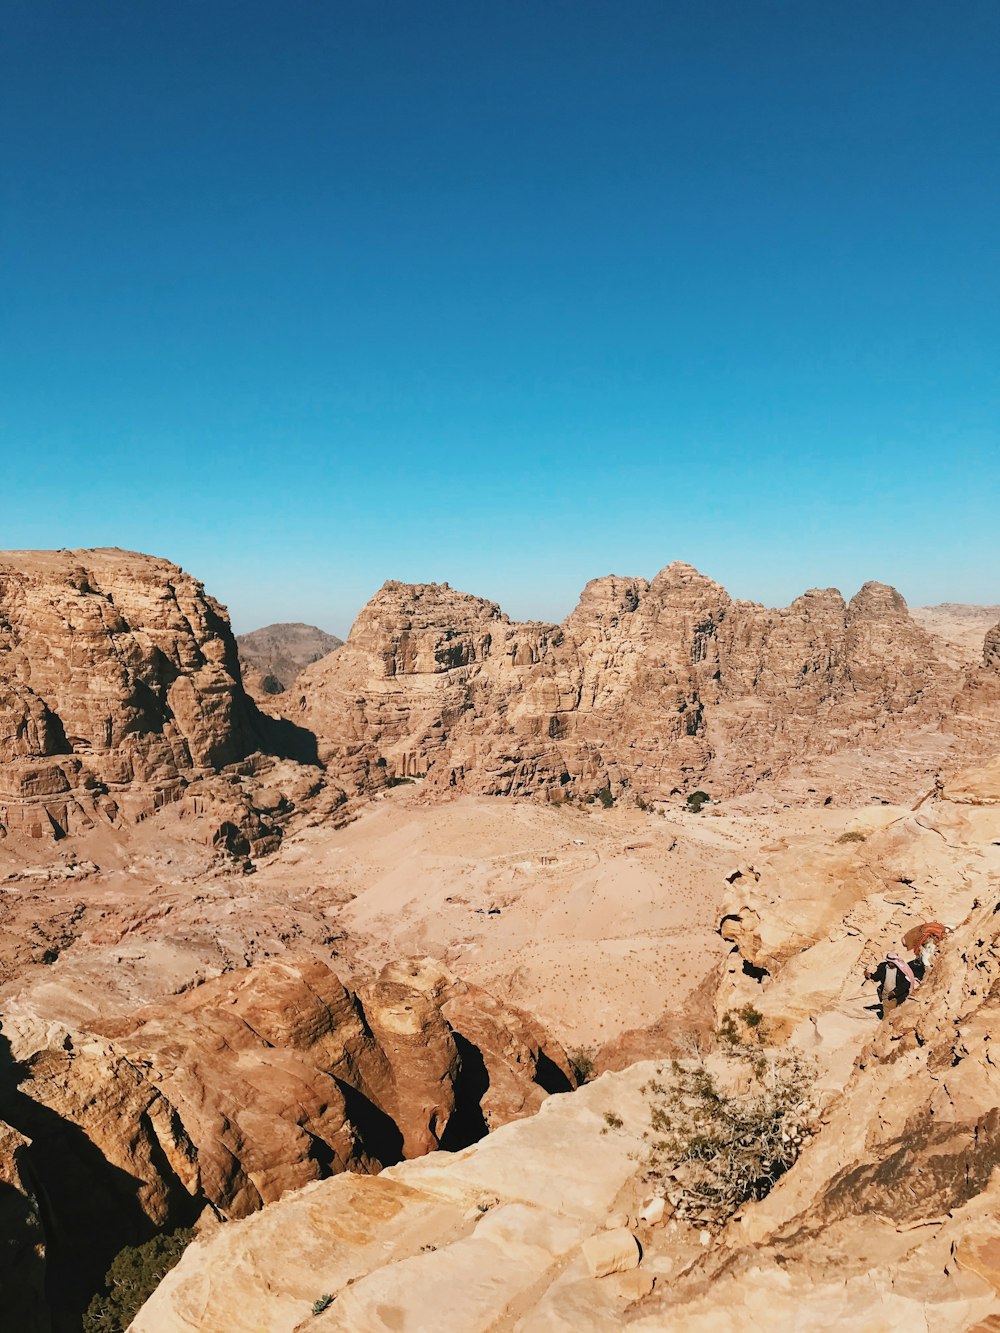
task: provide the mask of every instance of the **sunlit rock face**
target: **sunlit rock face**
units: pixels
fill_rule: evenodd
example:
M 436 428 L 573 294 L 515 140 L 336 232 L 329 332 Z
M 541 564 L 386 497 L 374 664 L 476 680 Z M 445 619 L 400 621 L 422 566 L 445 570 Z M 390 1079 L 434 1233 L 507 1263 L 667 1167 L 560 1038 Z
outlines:
M 116 550 L 70 552 L 10 552 L 0 555 L 0 823 L 9 829 L 43 837 L 73 832 L 94 818 L 138 818 L 176 797 L 187 777 L 233 764 L 256 746 L 226 610 L 206 594 L 202 584 L 165 560 Z
M 391 779 L 427 775 L 429 789 L 512 795 L 594 794 L 602 789 L 652 799 L 710 781 L 714 795 L 746 791 L 805 752 L 828 753 L 863 739 L 877 743 L 901 717 L 915 725 L 940 720 L 955 689 L 929 635 L 912 620 L 902 597 L 886 584 L 867 583 L 848 605 L 836 590 L 812 590 L 778 611 L 731 598 L 722 587 L 685 563 L 669 565 L 651 581 L 610 576 L 589 582 L 575 610 L 558 626 L 512 623 L 496 605 L 440 585 L 386 584 L 361 613 L 343 649 L 304 671 L 280 705 L 288 717 L 316 732 L 324 758 L 347 786 L 373 791 Z

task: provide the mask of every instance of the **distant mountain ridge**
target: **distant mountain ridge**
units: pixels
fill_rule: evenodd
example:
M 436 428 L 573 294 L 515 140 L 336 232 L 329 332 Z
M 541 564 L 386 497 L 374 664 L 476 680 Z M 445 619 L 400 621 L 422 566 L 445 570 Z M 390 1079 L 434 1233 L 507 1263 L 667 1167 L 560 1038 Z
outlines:
M 812 589 L 779 610 L 740 600 L 689 565 L 676 561 L 651 580 L 608 576 L 588 582 L 576 609 L 558 625 L 512 622 L 498 605 L 439 584 L 386 583 L 359 615 L 342 650 L 304 670 L 279 706 L 286 719 L 316 735 L 320 757 L 347 792 L 368 793 L 394 778 L 427 776 L 427 792 L 525 796 L 657 800 L 702 787 L 714 796 L 746 793 L 803 758 L 866 745 L 887 752 L 921 730 L 963 732 L 963 754 L 983 736 L 983 723 L 996 715 L 1000 649 L 977 612 L 973 645 L 964 649 L 919 624 L 896 589 L 870 581 L 848 603 L 836 589 Z M 933 781 L 934 761 L 922 775 Z
M 272 624 L 238 636 L 237 643 L 245 676 L 248 668 L 259 675 L 259 682 L 249 681 L 252 694 L 255 683 L 264 694 L 278 694 L 287 689 L 303 668 L 321 659 L 343 645 L 343 640 L 312 625 L 298 622 Z

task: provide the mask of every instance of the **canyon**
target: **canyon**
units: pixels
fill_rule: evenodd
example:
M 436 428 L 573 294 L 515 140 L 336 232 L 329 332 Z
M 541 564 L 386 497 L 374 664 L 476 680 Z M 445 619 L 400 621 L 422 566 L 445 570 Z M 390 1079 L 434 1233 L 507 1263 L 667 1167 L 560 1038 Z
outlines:
M 440 584 L 386 583 L 361 612 L 344 644 L 264 687 L 274 657 L 243 664 L 224 607 L 168 560 L 104 550 L 0 554 L 0 1213 L 3 1290 L 19 1329 L 77 1330 L 116 1252 L 188 1226 L 197 1236 L 134 1322 L 135 1329 L 433 1329 L 434 1292 L 456 1291 L 453 1328 L 735 1328 L 759 1318 L 788 1329 L 809 1302 L 819 1329 L 856 1315 L 865 1326 L 964 1329 L 999 1315 L 994 1167 L 1000 1159 L 992 1057 L 1000 898 L 1000 625 L 972 607 L 911 612 L 895 589 L 869 582 L 848 602 L 836 590 L 810 590 L 779 611 L 736 599 L 688 565 L 672 564 L 653 579 L 596 578 L 560 625 L 512 622 L 495 604 Z M 816 1131 L 776 1187 L 721 1226 L 641 1221 L 652 1083 L 678 1077 L 672 1059 L 732 1071 L 718 1034 L 741 1012 L 758 1016 L 744 1044 L 799 1052 L 815 1066 Z M 924 986 L 882 1023 L 865 972 L 922 919 L 953 927 Z M 642 1248 L 636 1271 L 594 1278 L 580 1247 L 620 1214 Z

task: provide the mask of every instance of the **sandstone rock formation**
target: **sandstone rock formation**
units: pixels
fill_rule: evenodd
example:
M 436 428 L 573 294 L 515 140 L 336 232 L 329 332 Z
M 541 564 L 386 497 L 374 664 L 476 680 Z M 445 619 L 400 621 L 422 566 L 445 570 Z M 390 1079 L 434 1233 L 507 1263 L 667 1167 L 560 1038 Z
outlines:
M 134 1322 L 135 1333 L 208 1333 L 292 1330 L 308 1319 L 313 1302 L 325 1294 L 335 1297 L 310 1328 L 416 1331 L 445 1326 L 475 1333 L 533 1308 L 563 1268 L 569 1283 L 582 1285 L 587 1304 L 572 1308 L 574 1327 L 594 1328 L 593 1315 L 603 1315 L 613 1329 L 627 1306 L 610 1279 L 591 1279 L 580 1245 L 595 1233 L 630 1184 L 649 1108 L 638 1086 L 656 1070 L 648 1065 L 605 1077 L 569 1096 L 550 1099 L 537 1115 L 506 1126 L 463 1153 L 434 1155 L 389 1169 L 375 1178 L 341 1177 L 296 1192 L 247 1221 L 228 1226 L 190 1248 Z M 622 1130 L 602 1134 L 609 1111 L 622 1117 Z
M 839 881 L 848 854 L 865 853 L 838 903 L 809 904 L 805 890 L 784 913 L 780 891 L 765 901 L 767 872 L 745 866 L 732 876 L 733 905 L 756 903 L 756 925 L 740 920 L 742 947 L 765 948 L 772 975 L 749 979 L 772 1030 L 766 1040 L 789 1041 L 816 1060 L 820 1111 L 814 1135 L 766 1199 L 747 1203 L 727 1226 L 702 1233 L 674 1220 L 651 1226 L 641 1222 L 641 1163 L 650 1126 L 650 1081 L 669 1087 L 670 1066 L 646 1063 L 597 1080 L 453 1157 L 427 1156 L 363 1181 L 342 1176 L 285 1196 L 278 1205 L 193 1244 L 137 1318 L 136 1333 L 305 1328 L 422 1331 L 436 1293 L 449 1291 L 448 1321 L 470 1333 L 502 1326 L 519 1333 L 623 1328 L 732 1333 L 758 1324 L 783 1333 L 854 1326 L 883 1330 L 917 1327 L 960 1333 L 993 1327 L 1000 1310 L 997 1216 L 1000 1209 L 1000 1079 L 991 1050 L 1000 1012 L 1000 858 L 991 808 L 937 794 L 908 820 L 866 812 L 865 842 L 838 843 L 812 884 Z M 958 916 L 921 988 L 883 1023 L 855 996 L 865 951 L 893 939 L 913 916 L 950 909 Z M 593 1276 L 587 1253 L 628 1235 L 638 1225 L 641 1283 Z M 856 962 L 825 958 L 820 950 L 851 938 Z M 319 1297 L 331 1297 L 314 1319 L 309 1312 Z
M 836 590 L 810 591 L 781 611 L 731 599 L 722 587 L 684 564 L 673 564 L 651 581 L 607 577 L 588 584 L 575 611 L 559 626 L 513 624 L 495 605 L 439 585 L 386 584 L 360 615 L 343 650 L 304 671 L 281 705 L 288 717 L 316 732 L 325 759 L 348 786 L 372 791 L 390 779 L 424 775 L 437 793 L 458 789 L 501 795 L 632 794 L 648 801 L 706 784 L 713 795 L 747 791 L 806 752 L 829 752 L 865 740 L 887 742 L 900 718 L 910 727 L 940 721 L 959 683 L 935 651 L 934 640 L 911 619 L 901 595 L 884 585 L 869 582 L 847 605 Z
M 255 697 L 279 694 L 289 688 L 304 667 L 321 659 L 342 645 L 343 640 L 314 626 L 296 622 L 274 624 L 240 635 L 236 639 L 245 682 L 250 693 Z
M 281 749 L 281 727 L 260 715 L 243 691 L 236 648 L 225 611 L 193 578 L 165 560 L 109 549 L 96 551 L 8 552 L 0 555 L 0 833 L 22 833 L 34 838 L 61 837 L 101 823 L 133 822 L 185 797 L 193 814 L 205 805 L 204 780 L 245 761 L 256 751 Z M 218 824 L 235 823 L 236 832 L 219 835 L 264 850 L 275 844 L 274 825 L 255 816 L 250 805 L 238 803 Z
M 207 1205 L 219 1216 L 241 1218 L 293 1189 L 343 1170 L 368 1172 L 441 1146 L 459 1149 L 486 1133 L 487 1123 L 501 1124 L 535 1110 L 549 1092 L 573 1086 L 565 1056 L 528 1018 L 464 983 L 430 959 L 391 966 L 359 995 L 348 993 L 331 970 L 316 959 L 281 959 L 228 973 L 117 1019 L 94 1020 L 83 1030 L 39 1020 L 22 1004 L 11 1003 L 3 1017 L 4 1060 L 0 1072 L 0 1114 L 16 1127 L 18 1159 L 45 1192 L 51 1280 L 69 1306 L 83 1307 L 116 1251 L 160 1228 L 189 1224 Z
M 988 668 L 1000 668 L 1000 622 L 990 628 L 985 636 L 983 649 L 984 665 Z
M 4 1318 L 11 1328 L 47 1331 L 49 1324 L 48 1311 L 44 1293 L 45 1261 L 45 1238 L 40 1216 L 39 1204 L 26 1160 L 26 1151 L 30 1146 L 29 1140 L 5 1123 L 0 1122 L 0 1287 L 4 1300 Z

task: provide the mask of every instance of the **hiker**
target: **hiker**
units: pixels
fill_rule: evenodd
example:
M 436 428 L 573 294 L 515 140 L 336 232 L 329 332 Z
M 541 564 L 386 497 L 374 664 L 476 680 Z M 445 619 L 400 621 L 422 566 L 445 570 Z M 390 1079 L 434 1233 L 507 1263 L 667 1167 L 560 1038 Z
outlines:
M 903 938 L 903 945 L 916 955 L 909 962 L 899 952 L 889 952 L 884 960 L 874 969 L 865 972 L 865 978 L 877 984 L 883 1017 L 903 1002 L 920 983 L 933 963 L 938 946 L 948 932 L 948 928 L 939 922 L 929 922 L 913 927 Z
M 865 973 L 865 978 L 877 984 L 883 1018 L 905 1000 L 913 989 L 918 987 L 925 971 L 925 965 L 918 958 L 909 963 L 897 952 L 890 952 L 877 967 Z

